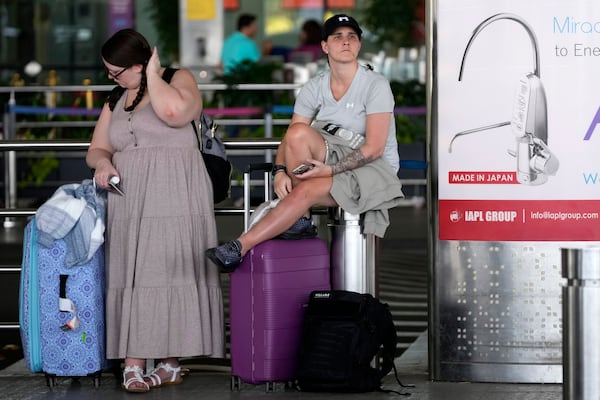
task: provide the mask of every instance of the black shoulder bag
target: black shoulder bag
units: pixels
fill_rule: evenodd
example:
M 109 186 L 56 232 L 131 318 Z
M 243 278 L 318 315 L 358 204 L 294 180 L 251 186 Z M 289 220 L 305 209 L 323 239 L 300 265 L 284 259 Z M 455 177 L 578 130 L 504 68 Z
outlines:
M 217 132 L 217 126 L 208 115 L 202 112 L 199 117 L 198 121 L 191 121 L 195 133 L 198 145 L 203 157 L 206 168 L 210 177 L 213 189 L 213 197 L 214 203 L 219 203 L 230 197 L 232 165 L 227 158 L 225 147 Z M 173 75 L 178 69 L 173 68 L 166 68 L 162 77 L 166 82 L 170 82 Z

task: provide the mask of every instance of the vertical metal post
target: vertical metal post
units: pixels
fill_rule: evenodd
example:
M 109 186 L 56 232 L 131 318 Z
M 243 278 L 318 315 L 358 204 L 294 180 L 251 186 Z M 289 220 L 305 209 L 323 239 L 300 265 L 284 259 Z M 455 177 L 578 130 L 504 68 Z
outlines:
M 269 109 L 265 114 L 264 118 L 265 120 L 264 125 L 265 123 L 265 138 L 272 138 L 273 136 L 273 115 L 271 110 L 269 107 Z M 269 149 L 268 149 L 266 150 L 265 151 L 265 163 L 269 163 L 273 162 L 273 150 Z
M 596 400 L 600 398 L 600 331 L 600 316 L 598 312 L 600 308 L 600 248 L 588 248 L 586 249 L 561 249 L 562 263 L 562 276 L 567 279 L 567 283 L 563 288 L 563 393 L 563 400 Z
M 17 168 L 16 161 L 16 151 L 4 151 L 5 172 L 4 176 L 5 190 L 5 207 L 9 209 L 14 209 L 17 205 L 17 183 L 16 172 Z M 10 95 L 9 103 L 5 108 L 3 119 L 4 129 L 4 140 L 11 140 L 16 138 L 16 120 L 11 108 L 16 104 L 14 90 Z M 2 225 L 6 228 L 14 227 L 16 224 L 14 218 L 10 217 L 5 217 Z
M 265 120 L 264 125 L 265 123 L 265 138 L 273 138 L 273 118 L 272 109 L 269 105 L 268 111 L 265 114 L 264 118 Z M 265 149 L 265 163 L 274 163 L 273 156 L 273 150 L 269 149 Z M 265 181 L 265 198 L 269 198 L 269 199 L 273 197 L 272 192 L 272 187 L 269 182 Z
M 244 211 L 244 233 L 248 230 L 250 223 L 251 199 L 251 172 L 257 170 L 263 171 L 264 177 L 264 197 L 265 201 L 271 200 L 270 180 L 272 165 L 268 162 L 263 164 L 249 164 L 244 172 L 243 178 L 244 182 L 243 187 Z
M 244 182 L 243 183 L 243 198 L 245 210 L 244 215 L 244 232 L 248 231 L 249 223 L 250 197 L 251 170 L 251 169 L 247 168 L 249 169 L 245 172 L 243 178 Z
M 331 268 L 332 290 L 347 290 L 362 293 L 368 293 L 376 297 L 378 296 L 378 247 L 379 243 L 374 234 L 362 234 L 363 224 L 361 215 L 351 214 L 337 207 L 333 209 L 333 221 L 330 225 L 331 237 Z

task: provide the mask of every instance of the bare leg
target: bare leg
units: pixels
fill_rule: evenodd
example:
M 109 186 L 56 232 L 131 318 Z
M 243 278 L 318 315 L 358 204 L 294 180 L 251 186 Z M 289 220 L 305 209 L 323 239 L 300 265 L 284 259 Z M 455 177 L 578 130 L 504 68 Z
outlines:
M 317 204 L 325 206 L 332 206 L 336 205 L 334 199 L 330 196 L 329 192 L 332 182 L 331 176 L 326 178 L 317 178 L 305 181 L 299 183 L 290 194 L 280 201 L 278 205 L 268 213 L 247 232 L 242 235 L 238 239 L 242 245 L 241 255 L 243 256 L 249 249 L 262 242 L 268 240 L 282 233 L 286 230 L 312 206 Z
M 180 366 L 179 365 L 179 363 L 178 358 L 172 357 L 161 360 L 164 363 L 166 363 L 174 367 Z
M 206 250 L 206 256 L 219 267 L 220 272 L 228 273 L 235 270 L 248 250 L 260 243 L 273 238 L 283 233 L 288 229 L 302 216 L 307 214 L 313 205 L 332 206 L 337 205 L 329 193 L 333 180 L 330 176 L 310 179 L 301 181 L 288 172 L 291 182 L 287 180 L 276 190 L 281 199 L 278 205 L 257 222 L 249 231 L 243 234 L 236 240 L 232 240 L 217 247 Z M 325 161 L 326 155 L 326 143 L 321 134 L 305 123 L 294 123 L 289 128 L 278 149 L 278 162 L 284 162 L 290 171 L 308 159 Z
M 285 137 L 284 146 L 278 151 L 283 151 L 285 161 L 289 171 L 304 162 L 309 158 L 324 161 L 326 154 L 326 146 L 322 136 L 309 125 L 302 123 L 295 123 L 290 126 L 287 131 Z M 288 172 L 294 187 L 300 182 L 294 175 Z

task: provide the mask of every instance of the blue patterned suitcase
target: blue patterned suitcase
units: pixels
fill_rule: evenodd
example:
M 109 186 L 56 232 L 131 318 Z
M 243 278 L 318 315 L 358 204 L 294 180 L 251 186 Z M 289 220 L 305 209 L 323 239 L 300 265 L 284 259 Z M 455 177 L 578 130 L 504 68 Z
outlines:
M 90 261 L 82 265 L 66 267 L 65 260 L 67 249 L 63 239 L 55 240 L 49 248 L 37 244 L 37 228 L 33 217 L 25 228 L 20 301 L 20 317 L 21 333 L 26 364 L 32 372 L 44 371 L 49 386 L 54 387 L 56 376 L 77 377 L 92 376 L 95 386 L 99 386 L 101 373 L 109 368 L 109 363 L 106 358 L 105 346 L 104 294 L 105 284 L 104 261 L 104 249 L 102 245 Z

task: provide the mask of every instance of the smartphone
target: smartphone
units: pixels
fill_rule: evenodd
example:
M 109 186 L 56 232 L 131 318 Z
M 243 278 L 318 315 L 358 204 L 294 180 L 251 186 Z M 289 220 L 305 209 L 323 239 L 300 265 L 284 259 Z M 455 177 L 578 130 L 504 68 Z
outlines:
M 120 181 L 120 178 L 117 176 L 111 176 L 109 180 L 109 184 L 113 190 L 117 193 L 122 196 L 124 196 L 124 192 L 122 190 L 119 185 Z
M 314 168 L 316 166 L 313 164 L 308 164 L 302 163 L 304 164 L 301 164 L 293 170 L 292 171 L 293 174 L 298 175 L 302 174 Z

